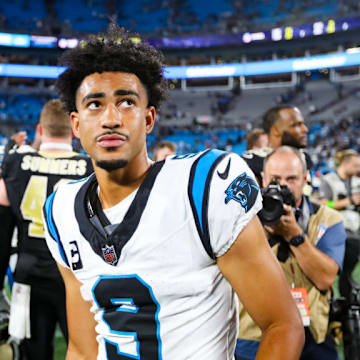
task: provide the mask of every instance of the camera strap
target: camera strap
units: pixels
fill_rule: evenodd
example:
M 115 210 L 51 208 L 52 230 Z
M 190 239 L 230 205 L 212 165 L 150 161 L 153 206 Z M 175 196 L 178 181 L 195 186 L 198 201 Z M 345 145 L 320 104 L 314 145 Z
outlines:
M 309 221 L 310 219 L 310 207 L 307 198 L 303 196 L 301 207 L 301 208 L 295 210 L 295 215 L 297 221 L 299 225 L 302 229 L 304 233 L 307 233 Z M 298 212 L 298 218 L 296 215 L 297 215 L 296 212 Z
M 295 217 L 299 225 L 305 234 L 307 233 L 310 216 L 310 209 L 309 200 L 304 196 L 303 196 L 301 208 L 295 208 Z M 272 247 L 278 243 L 280 243 L 278 248 L 277 255 L 277 259 L 281 262 L 285 262 L 288 258 L 290 254 L 290 247 L 288 243 L 282 236 L 273 234 L 268 240 L 271 247 Z

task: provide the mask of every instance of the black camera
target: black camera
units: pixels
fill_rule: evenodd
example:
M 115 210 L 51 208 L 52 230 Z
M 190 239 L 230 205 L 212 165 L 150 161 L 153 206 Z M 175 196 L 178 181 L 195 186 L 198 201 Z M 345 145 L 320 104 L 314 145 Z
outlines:
M 343 335 L 344 356 L 345 360 L 360 360 L 360 285 L 351 278 L 348 278 L 351 288 L 350 295 L 346 298 L 342 297 L 331 301 L 330 321 L 340 321 Z
M 258 214 L 261 221 L 263 225 L 267 225 L 271 226 L 276 224 L 279 220 L 281 216 L 285 214 L 284 208 L 284 204 L 289 205 L 294 208 L 296 207 L 296 201 L 293 194 L 290 190 L 286 185 L 282 186 L 276 181 L 272 181 L 267 187 L 262 189 L 263 202 L 263 206 L 262 210 Z

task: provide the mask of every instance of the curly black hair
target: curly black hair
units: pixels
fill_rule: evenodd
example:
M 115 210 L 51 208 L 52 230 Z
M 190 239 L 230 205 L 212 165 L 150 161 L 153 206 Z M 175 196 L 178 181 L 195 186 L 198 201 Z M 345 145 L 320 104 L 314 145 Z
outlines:
M 106 34 L 92 35 L 87 42 L 80 42 L 79 46 L 73 49 L 68 50 L 60 57 L 60 65 L 68 67 L 58 78 L 56 84 L 56 88 L 68 112 L 77 111 L 75 102 L 77 90 L 84 78 L 93 73 L 112 72 L 121 72 L 130 73 L 136 75 L 144 86 L 148 95 L 148 105 L 159 109 L 162 102 L 166 99 L 168 86 L 163 74 L 164 60 L 163 55 L 153 47 L 148 44 L 143 42 L 137 43 L 133 41 L 129 32 L 115 24 L 111 24 Z

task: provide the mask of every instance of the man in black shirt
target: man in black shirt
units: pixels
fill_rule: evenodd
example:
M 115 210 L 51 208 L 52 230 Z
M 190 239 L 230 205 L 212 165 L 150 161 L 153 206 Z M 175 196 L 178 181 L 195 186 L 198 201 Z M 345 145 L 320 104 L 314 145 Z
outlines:
M 11 335 L 17 338 L 24 338 L 24 349 L 27 360 L 48 360 L 53 358 L 53 339 L 57 322 L 67 339 L 67 333 L 65 303 L 65 291 L 62 279 L 45 243 L 42 220 L 42 208 L 48 195 L 52 193 L 61 183 L 85 177 L 92 173 L 92 166 L 89 158 L 72 151 L 71 143 L 72 135 L 70 119 L 60 100 L 51 100 L 44 106 L 40 118 L 40 125 L 41 143 L 39 151 L 30 151 L 22 152 L 21 147 L 16 151 L 10 152 L 4 160 L 2 167 L 2 178 L 0 182 L 0 206 L 10 206 L 17 219 L 18 233 L 18 260 L 14 276 L 15 280 L 12 298 L 9 331 Z M 26 313 L 21 317 L 21 310 L 30 306 L 30 325 L 27 319 Z M 4 226 L 2 217 L 0 219 L 0 228 Z M 23 303 L 28 297 L 30 304 Z
M 307 134 L 309 130 L 305 124 L 303 116 L 298 108 L 291 105 L 281 105 L 270 108 L 263 116 L 262 125 L 264 132 L 268 135 L 269 147 L 259 149 L 246 151 L 242 156 L 254 173 L 261 184 L 261 173 L 263 169 L 263 163 L 265 158 L 272 150 L 284 145 L 290 146 L 299 149 L 305 149 L 308 143 Z M 311 169 L 313 165 L 309 155 L 303 151 L 306 161 L 307 169 Z

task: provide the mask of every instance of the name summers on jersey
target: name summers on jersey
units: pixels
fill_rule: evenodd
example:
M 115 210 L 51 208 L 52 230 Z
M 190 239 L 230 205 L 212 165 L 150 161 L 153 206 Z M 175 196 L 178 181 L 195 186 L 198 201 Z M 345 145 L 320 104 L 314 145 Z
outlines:
M 87 164 L 86 160 L 82 159 L 78 160 L 72 159 L 59 159 L 43 158 L 36 155 L 25 155 L 22 160 L 21 167 L 24 171 L 29 170 L 33 172 L 61 175 L 75 175 L 82 176 L 86 174 Z

